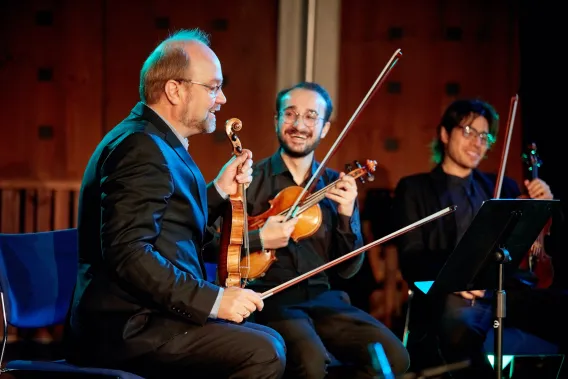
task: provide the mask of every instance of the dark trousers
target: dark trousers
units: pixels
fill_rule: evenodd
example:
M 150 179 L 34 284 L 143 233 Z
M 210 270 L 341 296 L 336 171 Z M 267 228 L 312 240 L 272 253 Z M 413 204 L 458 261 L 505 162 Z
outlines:
M 472 307 L 471 301 L 452 294 L 436 303 L 417 296 L 412 300 L 410 333 L 408 347 L 411 357 L 411 371 L 419 371 L 426 368 L 468 359 L 472 362 L 469 368 L 453 372 L 450 377 L 458 379 L 474 378 L 479 379 L 494 377 L 494 372 L 486 358 L 483 346 L 487 333 L 492 327 L 494 316 L 492 293 L 488 293 L 485 298 L 477 300 Z M 565 352 L 567 333 L 566 320 L 568 315 L 565 309 L 568 302 L 567 292 L 554 290 L 507 290 L 506 316 L 503 322 L 503 327 L 514 327 L 559 345 L 561 350 Z M 432 313 L 436 308 L 438 312 Z
M 290 298 L 302 298 L 302 292 L 309 289 L 293 288 L 285 295 L 287 299 L 278 299 L 278 295 L 265 300 L 265 309 L 255 314 L 255 321 L 268 326 L 279 332 L 286 342 L 287 352 L 287 364 L 285 377 L 319 379 L 324 378 L 327 374 L 327 366 L 332 362 L 328 352 L 343 364 L 353 366 L 353 371 L 348 378 L 371 378 L 377 376 L 371 365 L 371 357 L 368 349 L 370 344 L 378 342 L 382 345 L 393 371 L 399 374 L 405 372 L 409 364 L 408 354 L 401 342 L 389 329 L 368 314 L 350 305 L 347 294 L 340 291 L 328 291 L 310 296 L 306 292 L 307 301 L 293 303 Z
M 155 351 L 133 360 L 127 362 L 123 362 L 115 367 L 137 374 L 146 378 L 152 378 L 241 379 L 272 379 L 281 378 L 284 372 L 286 361 L 285 345 L 281 336 L 272 329 L 248 321 L 240 325 L 221 321 L 211 321 L 199 328 L 193 328 L 187 332 L 177 336 L 160 347 Z

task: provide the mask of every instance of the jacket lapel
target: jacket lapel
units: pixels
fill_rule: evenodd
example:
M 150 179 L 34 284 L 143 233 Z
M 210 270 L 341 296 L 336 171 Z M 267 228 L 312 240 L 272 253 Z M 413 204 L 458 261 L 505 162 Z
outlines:
M 201 203 L 201 209 L 203 213 L 206 223 L 207 221 L 207 198 L 206 187 L 207 185 L 203 176 L 201 172 L 196 164 L 188 152 L 181 143 L 177 137 L 173 132 L 169 131 L 166 135 L 166 140 L 174 149 L 179 157 L 180 157 L 190 170 L 194 177 L 197 188 L 193 188 L 198 192 Z
M 131 112 L 147 120 L 161 132 L 164 134 L 164 138 L 189 169 L 195 180 L 192 184 L 192 192 L 197 193 L 201 204 L 201 210 L 204 217 L 205 223 L 207 223 L 208 214 L 206 184 L 204 177 L 194 161 L 179 139 L 161 117 L 150 108 L 143 103 L 139 102 Z

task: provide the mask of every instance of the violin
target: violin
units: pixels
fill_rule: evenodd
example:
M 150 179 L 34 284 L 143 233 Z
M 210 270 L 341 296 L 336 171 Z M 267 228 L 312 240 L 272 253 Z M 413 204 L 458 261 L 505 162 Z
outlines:
M 245 184 L 239 184 L 237 190 L 236 194 L 229 196 L 229 204 L 223 217 L 223 222 L 221 227 L 220 248 L 218 271 L 219 282 L 227 287 L 239 286 L 243 288 L 246 284 L 242 279 L 242 274 L 248 275 L 247 267 L 250 267 L 249 256 L 248 225 L 247 212 L 246 189 Z M 225 130 L 232 147 L 233 153 L 238 156 L 243 155 L 243 150 L 242 145 L 236 133 L 242 129 L 242 122 L 236 118 L 232 118 L 227 121 L 225 125 Z M 245 257 L 241 258 L 243 247 L 245 251 Z
M 310 237 L 320 228 L 322 220 L 322 212 L 318 203 L 325 198 L 325 194 L 341 180 L 339 179 L 330 184 L 303 199 L 300 203 L 296 215 L 298 221 L 290 237 L 294 242 Z M 268 210 L 256 216 L 249 216 L 248 220 L 249 230 L 256 230 L 261 228 L 269 217 L 279 215 L 285 215 L 290 209 L 298 195 L 302 191 L 302 187 L 296 186 L 290 186 L 279 192 L 273 199 L 269 201 L 270 207 Z M 249 280 L 253 280 L 264 275 L 264 274 L 276 259 L 275 250 L 265 250 L 263 251 L 250 253 L 248 257 L 243 259 L 241 276 L 245 277 Z M 357 160 L 355 164 L 359 167 L 346 174 L 356 179 L 362 179 L 366 175 L 369 181 L 373 181 L 374 177 L 372 174 L 376 169 L 377 162 L 373 160 L 367 160 L 364 168 Z M 243 261 L 248 258 L 248 262 Z
M 544 248 L 544 237 L 550 234 L 550 229 L 552 221 L 550 218 L 529 251 L 524 257 L 519 266 L 522 269 L 528 270 L 536 279 L 535 288 L 547 288 L 552 284 L 554 277 L 554 271 L 551 257 L 546 252 Z M 531 143 L 528 147 L 528 151 L 522 154 L 523 161 L 527 166 L 530 180 L 538 179 L 538 169 L 542 163 L 540 158 L 537 153 L 537 148 L 535 143 Z M 528 195 L 521 195 L 520 198 L 529 198 Z

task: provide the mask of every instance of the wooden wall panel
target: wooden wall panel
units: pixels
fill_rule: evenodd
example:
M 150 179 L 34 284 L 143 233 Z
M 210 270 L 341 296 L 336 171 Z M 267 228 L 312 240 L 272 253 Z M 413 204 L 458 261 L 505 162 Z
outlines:
M 388 84 L 384 85 L 365 109 L 334 160 L 337 167 L 347 160 L 373 158 L 379 161 L 378 178 L 372 186 L 393 188 L 402 176 L 431 169 L 429 145 L 435 136 L 435 128 L 445 107 L 457 97 L 478 97 L 492 103 L 500 114 L 502 128 L 506 125 L 509 101 L 518 89 L 518 47 L 516 43 L 516 10 L 513 2 L 507 0 L 491 1 L 464 1 L 457 2 L 437 0 L 419 1 L 385 1 L 361 0 L 342 4 L 342 30 L 340 91 L 336 132 L 343 127 L 395 50 L 401 47 L 403 56 L 391 73 L 388 81 L 400 83 L 400 93 L 388 93 Z M 518 121 L 511 145 L 507 173 L 517 179 L 521 176 L 520 154 L 521 128 Z M 481 168 L 495 171 L 498 167 L 504 132 L 492 152 Z M 461 28 L 461 40 L 455 41 L 446 39 L 447 28 Z M 457 96 L 447 95 L 446 83 L 459 83 L 460 91 Z M 402 28 L 402 39 L 389 39 L 390 27 Z
M 3 85 L 0 100 L 9 110 L 1 127 L 0 152 L 0 174 L 3 178 L 66 179 L 80 179 L 89 157 L 104 133 L 123 119 L 138 100 L 139 74 L 143 61 L 160 40 L 176 29 L 199 27 L 212 35 L 212 46 L 219 56 L 227 79 L 225 89 L 229 102 L 218 115 L 218 134 L 198 137 L 192 143 L 192 151 L 208 180 L 212 179 L 231 154 L 224 133 L 224 120 L 233 117 L 241 118 L 245 126 L 241 137 L 244 145 L 255 150 L 257 158 L 271 153 L 277 144 L 272 135 L 269 144 L 262 137 L 259 128 L 272 132 L 273 98 L 276 92 L 276 36 L 277 0 L 244 0 L 229 2 L 220 0 L 192 2 L 146 0 L 77 2 L 29 0 L 6 6 L 0 17 L 3 35 L 7 35 L 5 51 L 0 58 L 0 77 Z M 51 126 L 52 138 L 39 139 L 39 126 Z M 38 81 L 38 72 L 41 68 L 51 73 L 48 81 Z M 37 25 L 37 17 L 51 18 L 47 25 Z M 219 147 L 219 154 L 210 154 Z
M 178 2 L 173 0 L 119 1 L 104 0 L 88 2 L 26 0 L 3 5 L 0 15 L 0 32 L 8 37 L 1 42 L 4 49 L 0 57 L 1 102 L 8 110 L 0 129 L 0 177 L 80 179 L 86 162 L 103 133 L 125 117 L 138 100 L 139 71 L 144 60 L 159 41 L 176 29 L 200 27 L 211 34 L 213 48 L 220 57 L 226 80 L 225 93 L 229 101 L 218 114 L 218 130 L 214 134 L 192 138 L 190 149 L 207 180 L 211 180 L 231 154 L 224 133 L 224 121 L 232 117 L 239 117 L 245 124 L 240 136 L 244 146 L 253 149 L 256 161 L 271 154 L 277 146 L 273 128 L 273 112 L 276 80 L 277 0 L 259 0 Z M 354 159 L 372 158 L 379 161 L 377 181 L 369 186 L 393 187 L 401 176 L 429 169 L 429 145 L 442 110 L 454 97 L 446 94 L 445 85 L 452 82 L 460 84 L 460 96 L 482 97 L 495 105 L 501 116 L 502 126 L 506 123 L 509 99 L 518 89 L 518 52 L 515 3 L 511 0 L 453 2 L 438 0 L 417 1 L 405 0 L 358 0 L 342 2 L 340 76 L 340 93 L 337 103 L 337 116 L 330 133 L 317 152 L 317 158 L 322 158 L 396 48 L 402 48 L 404 56 L 393 71 L 389 81 L 400 83 L 400 93 L 388 93 L 386 84 L 373 98 L 329 164 L 338 170 Z M 515 178 L 520 177 L 519 149 L 521 129 L 518 117 L 507 172 Z M 494 151 L 481 166 L 494 171 L 499 161 L 502 137 Z M 448 41 L 445 37 L 447 27 L 462 28 L 461 41 Z M 53 125 L 53 138 L 40 140 L 37 129 L 41 125 Z M 36 20 L 40 11 L 51 11 L 52 23 L 38 26 Z M 53 68 L 51 81 L 38 82 L 38 69 Z M 390 27 L 402 28 L 402 39 L 389 39 Z
M 33 174 L 34 167 L 33 154 L 33 147 L 37 133 L 34 133 L 35 116 L 37 99 L 37 70 L 35 59 L 37 42 L 34 37 L 33 8 L 29 2 L 3 2 L 0 9 L 0 33 L 3 37 L 0 41 L 1 50 L 0 57 L 0 101 L 2 105 L 3 117 L 0 127 L 1 134 L 0 143 L 0 172 L 3 177 L 29 176 Z
M 58 146 L 65 154 L 61 163 L 65 168 L 65 172 L 57 178 L 68 179 L 81 179 L 86 165 L 91 154 L 102 136 L 104 110 L 103 106 L 105 99 L 102 90 L 104 83 L 102 60 L 105 55 L 103 48 L 103 5 L 101 1 L 82 1 L 66 0 L 62 15 L 64 21 L 62 26 L 64 37 L 61 41 L 61 81 L 62 97 L 64 102 L 62 115 L 64 124 L 65 142 L 64 146 Z
M 226 1 L 218 0 L 201 1 L 198 8 L 194 2 L 161 1 L 133 1 L 105 1 L 105 57 L 104 61 L 105 85 L 105 130 L 110 129 L 124 118 L 139 99 L 138 91 L 139 73 L 143 62 L 155 46 L 173 31 L 183 28 L 189 29 L 199 27 L 211 35 L 211 46 L 219 57 L 225 78 L 224 92 L 228 100 L 217 114 L 217 130 L 214 134 L 194 137 L 190 140 L 190 151 L 208 181 L 214 178 L 222 166 L 230 157 L 231 150 L 224 131 L 224 121 L 235 116 L 243 121 L 243 128 L 240 137 L 244 146 L 253 150 L 257 159 L 271 153 L 277 145 L 272 133 L 273 98 L 276 92 L 276 37 L 277 1 L 253 0 Z M 146 25 L 140 28 L 129 28 L 124 25 Z M 167 27 L 163 29 L 158 26 L 165 23 Z
M 154 14 L 153 5 L 158 1 L 138 1 L 132 0 L 120 1 L 104 0 L 103 55 L 103 91 L 104 101 L 103 110 L 105 131 L 109 130 L 126 117 L 139 99 L 138 90 L 140 70 L 145 59 L 160 40 L 168 35 L 168 30 L 158 30 L 155 25 L 155 19 L 162 14 Z
M 62 178 L 80 178 L 87 160 L 89 151 L 100 138 L 101 122 L 101 35 L 100 31 L 102 6 L 98 2 L 50 1 L 29 0 L 20 2 L 13 2 L 1 13 L 2 35 L 7 35 L 4 55 L 0 60 L 0 78 L 3 83 L 0 100 L 6 108 L 0 143 L 0 174 L 5 177 L 45 179 Z

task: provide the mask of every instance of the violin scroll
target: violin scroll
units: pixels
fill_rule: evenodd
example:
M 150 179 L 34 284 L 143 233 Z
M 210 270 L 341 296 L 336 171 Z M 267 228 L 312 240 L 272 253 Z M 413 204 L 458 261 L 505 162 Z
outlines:
M 522 159 L 531 175 L 530 176 L 532 180 L 538 178 L 538 170 L 541 166 L 542 162 L 537 152 L 537 148 L 536 143 L 533 142 L 528 145 L 527 151 L 522 154 Z
M 227 120 L 225 126 L 226 135 L 227 135 L 233 147 L 233 152 L 237 155 L 241 155 L 243 150 L 242 145 L 236 133 L 242 129 L 242 121 L 237 118 L 232 118 Z
M 375 160 L 367 160 L 366 163 L 365 167 L 364 167 L 357 161 L 354 162 L 357 167 L 366 171 L 366 175 L 367 179 L 369 182 L 373 182 L 375 180 L 375 176 L 372 174 L 374 173 L 376 169 L 377 163 Z M 363 183 L 365 183 L 365 179 L 362 175 L 359 180 Z
M 346 164 L 346 169 L 349 173 L 348 175 L 352 176 L 357 179 L 358 177 L 362 184 L 366 183 L 364 176 L 366 176 L 368 182 L 373 182 L 376 177 L 372 174 L 375 172 L 377 164 L 376 160 L 366 160 L 365 165 L 363 167 L 359 161 L 355 160 L 354 165 L 358 168 L 354 170 L 352 164 Z

